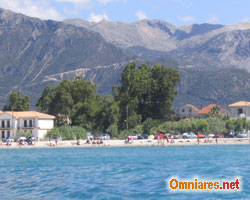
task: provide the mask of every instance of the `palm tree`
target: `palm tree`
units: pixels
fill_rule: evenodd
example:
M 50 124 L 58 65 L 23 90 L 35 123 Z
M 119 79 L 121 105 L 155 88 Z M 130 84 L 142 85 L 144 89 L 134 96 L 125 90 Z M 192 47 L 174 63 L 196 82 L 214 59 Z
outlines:
M 211 108 L 209 115 L 212 117 L 219 117 L 220 115 L 220 108 L 217 106 L 215 106 Z

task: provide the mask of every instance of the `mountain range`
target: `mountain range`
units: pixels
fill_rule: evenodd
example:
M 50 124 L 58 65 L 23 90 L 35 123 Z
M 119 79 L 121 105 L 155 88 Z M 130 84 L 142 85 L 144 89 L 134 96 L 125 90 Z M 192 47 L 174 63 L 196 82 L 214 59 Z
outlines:
M 211 24 L 195 24 L 187 26 L 176 26 L 161 20 L 143 20 L 132 23 L 113 22 L 104 20 L 98 23 L 93 23 L 79 19 L 69 19 L 61 22 L 49 20 L 43 20 L 26 16 L 0 8 L 0 107 L 7 102 L 7 98 L 11 91 L 19 91 L 23 94 L 31 97 L 31 103 L 33 108 L 43 89 L 49 84 L 53 86 L 58 84 L 63 79 L 73 80 L 76 76 L 80 76 L 92 82 L 97 84 L 97 91 L 103 95 L 111 93 L 112 85 L 119 84 L 120 74 L 126 65 L 134 60 L 139 64 L 144 63 L 151 64 L 160 63 L 167 67 L 173 67 L 179 70 L 181 75 L 181 82 L 178 87 L 179 92 L 174 103 L 175 107 L 186 102 L 198 106 L 202 104 L 217 103 L 224 106 L 235 101 L 250 98 L 250 47 L 250 23 L 240 23 L 226 26 Z
M 195 24 L 187 26 L 175 26 L 167 22 L 160 20 L 143 20 L 132 23 L 113 22 L 104 20 L 98 23 L 93 23 L 79 19 L 63 20 L 66 23 L 89 29 L 99 33 L 108 41 L 118 46 L 125 48 L 138 46 L 153 50 L 167 52 L 167 55 L 177 60 L 182 65 L 203 68 L 211 67 L 228 68 L 236 67 L 250 70 L 250 23 L 246 22 L 243 22 L 226 26 L 214 24 Z

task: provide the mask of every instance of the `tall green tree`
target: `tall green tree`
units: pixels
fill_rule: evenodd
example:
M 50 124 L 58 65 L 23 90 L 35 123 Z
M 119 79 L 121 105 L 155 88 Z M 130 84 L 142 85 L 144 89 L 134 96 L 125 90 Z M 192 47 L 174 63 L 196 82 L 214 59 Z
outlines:
M 129 119 L 132 116 L 141 116 L 141 122 L 144 122 L 147 118 L 151 118 L 155 120 L 165 121 L 170 119 L 172 114 L 173 114 L 172 103 L 177 93 L 176 86 L 179 82 L 180 78 L 179 74 L 177 70 L 171 68 L 167 68 L 161 65 L 157 64 L 152 67 L 145 64 L 143 64 L 137 67 L 135 62 L 134 62 L 126 66 L 122 73 L 121 78 L 121 84 L 118 88 L 117 86 L 113 88 L 113 94 L 116 101 L 119 102 L 120 111 L 120 115 L 119 128 L 124 130 L 126 126 L 127 114 Z
M 119 108 L 117 104 L 111 96 L 102 97 L 98 94 L 96 94 L 96 85 L 82 79 L 77 76 L 74 81 L 63 80 L 59 85 L 53 88 L 49 86 L 45 88 L 43 92 L 36 105 L 40 110 L 56 116 L 56 125 L 69 125 L 80 126 L 84 128 L 89 131 L 100 132 L 104 132 L 107 128 L 113 124 L 116 125 L 119 119 Z
M 20 92 L 12 92 L 9 97 L 9 101 L 7 106 L 6 104 L 3 108 L 4 111 L 28 111 L 30 106 L 30 100 L 29 96 L 27 96 L 21 97 L 19 93 Z

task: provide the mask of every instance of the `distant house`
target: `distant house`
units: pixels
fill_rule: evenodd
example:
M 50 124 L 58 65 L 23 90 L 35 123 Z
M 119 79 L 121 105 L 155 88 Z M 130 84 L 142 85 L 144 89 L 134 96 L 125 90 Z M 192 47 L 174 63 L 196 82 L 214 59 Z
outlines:
M 175 117 L 178 118 L 192 118 L 199 117 L 199 109 L 194 106 L 190 104 L 186 104 L 181 106 L 176 110 L 176 114 Z
M 228 111 L 216 104 L 211 104 L 203 108 L 199 111 L 199 114 L 201 118 L 205 118 L 209 116 L 211 114 L 211 110 L 215 107 L 216 107 L 220 110 L 218 110 L 220 115 L 224 116 L 228 114 Z
M 39 139 L 43 138 L 47 133 L 47 131 L 52 129 L 54 125 L 54 121 L 55 117 L 51 115 L 46 114 L 34 111 L 12 112 L 11 111 L 5 112 L 0 111 L 0 135 L 1 139 L 9 137 L 11 137 L 15 138 L 18 132 L 24 132 L 31 131 L 34 137 L 38 138 Z
M 190 104 L 186 104 L 181 106 L 176 110 L 176 114 L 173 116 L 176 118 L 181 118 L 179 119 L 186 118 L 205 118 L 209 116 L 211 116 L 210 115 L 212 108 L 217 107 L 219 108 L 218 112 L 223 116 L 227 115 L 228 113 L 228 111 L 216 104 L 211 104 L 207 106 L 200 110 L 196 107 Z
M 243 117 L 247 117 L 248 120 L 250 120 L 250 102 L 244 101 L 240 101 L 229 105 L 229 110 L 230 108 L 229 114 L 230 118 L 237 119 L 235 118 Z

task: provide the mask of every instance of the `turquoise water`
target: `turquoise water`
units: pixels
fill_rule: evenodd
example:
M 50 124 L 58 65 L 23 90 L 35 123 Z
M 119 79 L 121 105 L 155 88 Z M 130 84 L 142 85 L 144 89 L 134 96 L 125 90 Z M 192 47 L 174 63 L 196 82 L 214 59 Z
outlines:
M 158 147 L 85 148 L 53 149 L 8 149 L 0 150 L 0 199 L 54 199 L 62 200 L 67 199 L 175 199 L 250 199 L 250 146 L 246 145 L 236 146 L 238 145 L 218 146 L 174 146 L 166 148 Z M 209 179 L 231 178 L 241 175 L 244 189 L 240 192 L 234 193 L 172 193 L 166 189 L 166 179 L 172 176 L 178 176 L 184 179 L 196 176 Z

